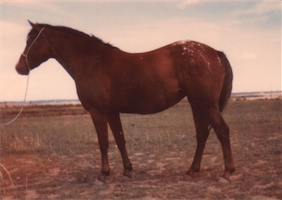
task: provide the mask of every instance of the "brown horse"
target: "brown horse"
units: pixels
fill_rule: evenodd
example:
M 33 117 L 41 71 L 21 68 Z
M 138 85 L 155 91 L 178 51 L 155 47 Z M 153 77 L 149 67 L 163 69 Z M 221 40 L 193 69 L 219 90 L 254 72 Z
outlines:
M 95 37 L 70 28 L 45 24 L 34 24 L 30 22 L 32 29 L 28 35 L 26 47 L 15 68 L 19 74 L 26 75 L 33 69 L 50 58 L 55 58 L 65 69 L 75 81 L 78 96 L 84 108 L 90 112 L 98 137 L 102 160 L 102 168 L 98 179 L 104 181 L 110 172 L 108 160 L 108 136 L 107 123 L 109 123 L 123 160 L 124 168 L 124 175 L 129 177 L 132 166 L 127 153 L 124 136 L 120 119 L 119 113 L 127 113 L 150 114 L 162 111 L 174 105 L 186 96 L 192 108 L 197 137 L 197 148 L 193 162 L 187 174 L 193 176 L 195 172 L 199 172 L 202 156 L 211 126 L 215 131 L 222 146 L 225 167 L 223 178 L 228 180 L 231 173 L 235 170 L 230 146 L 229 129 L 221 114 L 230 97 L 233 77 L 230 64 L 224 54 L 206 45 L 193 41 L 184 41 L 176 42 L 152 51 L 143 53 L 127 53 L 102 41 Z

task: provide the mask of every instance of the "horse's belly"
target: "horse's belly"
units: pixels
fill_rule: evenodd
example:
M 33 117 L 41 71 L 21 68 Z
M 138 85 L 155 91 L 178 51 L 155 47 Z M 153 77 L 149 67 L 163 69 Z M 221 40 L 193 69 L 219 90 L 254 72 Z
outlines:
M 177 91 L 172 94 L 166 94 L 158 95 L 158 94 L 139 96 L 137 95 L 130 98 L 128 98 L 122 102 L 121 103 L 118 107 L 119 107 L 118 111 L 122 113 L 126 113 L 145 114 L 151 114 L 160 112 L 165 110 L 171 107 L 176 104 L 182 99 L 186 96 L 179 90 L 180 91 Z

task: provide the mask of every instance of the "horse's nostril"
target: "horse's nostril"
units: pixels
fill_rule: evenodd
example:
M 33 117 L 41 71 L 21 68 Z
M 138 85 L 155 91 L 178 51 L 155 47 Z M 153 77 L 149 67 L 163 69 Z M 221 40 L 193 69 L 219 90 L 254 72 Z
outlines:
M 25 67 L 21 67 L 18 63 L 15 68 L 18 74 L 23 75 L 28 75 L 29 74 L 29 70 Z

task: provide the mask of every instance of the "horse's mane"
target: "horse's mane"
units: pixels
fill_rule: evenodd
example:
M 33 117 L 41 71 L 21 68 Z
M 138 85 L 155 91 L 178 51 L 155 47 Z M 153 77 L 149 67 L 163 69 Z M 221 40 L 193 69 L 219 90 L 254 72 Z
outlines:
M 118 48 L 114 46 L 109 43 L 105 43 L 104 41 L 97 37 L 92 34 L 90 35 L 78 30 L 63 26 L 54 26 L 47 24 L 35 24 L 41 27 L 44 27 L 49 28 L 53 30 L 65 32 L 66 33 L 71 34 L 75 36 L 84 38 L 89 40 L 95 43 L 98 43 L 103 44 L 110 47 L 119 49 Z M 33 29 L 29 32 L 28 36 L 29 38 L 33 31 L 33 30 Z

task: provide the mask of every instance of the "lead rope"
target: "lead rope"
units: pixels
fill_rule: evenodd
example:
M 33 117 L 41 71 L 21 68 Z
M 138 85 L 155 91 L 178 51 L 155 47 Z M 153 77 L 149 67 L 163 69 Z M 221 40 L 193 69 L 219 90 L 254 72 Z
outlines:
M 19 112 L 13 119 L 9 121 L 4 123 L 0 123 L 0 126 L 2 126 L 10 124 L 16 120 L 20 115 L 22 112 L 23 108 L 26 103 L 27 92 L 28 90 L 29 79 L 29 75 L 28 73 L 26 88 L 25 94 L 24 96 L 24 100 L 21 106 L 21 108 Z M 30 73 L 30 70 L 29 71 Z
M 26 88 L 24 98 L 24 100 L 21 106 L 21 108 L 19 112 L 13 119 L 9 121 L 4 123 L 0 123 L 0 126 L 2 126 L 10 124 L 16 120 L 20 115 L 22 112 L 23 108 L 26 103 L 27 92 L 28 90 L 29 81 L 29 77 L 31 69 L 28 61 L 28 54 L 31 48 L 42 32 L 45 28 L 44 26 L 40 31 L 37 36 L 28 49 L 26 54 L 22 53 L 21 56 L 25 57 L 26 63 L 28 67 L 29 72 L 27 78 Z

